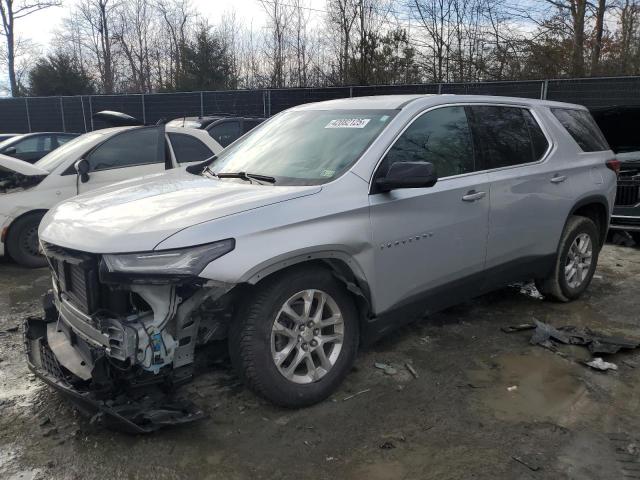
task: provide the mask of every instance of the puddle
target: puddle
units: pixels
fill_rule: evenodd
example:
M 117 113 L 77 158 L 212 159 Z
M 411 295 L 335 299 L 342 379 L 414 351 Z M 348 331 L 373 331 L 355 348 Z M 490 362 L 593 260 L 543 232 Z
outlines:
M 542 350 L 530 352 L 526 355 L 516 354 L 507 354 L 492 359 L 485 367 L 467 372 L 469 380 L 474 387 L 473 401 L 479 401 L 484 409 L 489 409 L 492 415 L 501 420 L 514 421 L 524 420 L 529 421 L 551 420 L 565 426 L 577 418 L 578 410 L 589 404 L 588 392 L 579 377 L 582 367 L 557 355 Z

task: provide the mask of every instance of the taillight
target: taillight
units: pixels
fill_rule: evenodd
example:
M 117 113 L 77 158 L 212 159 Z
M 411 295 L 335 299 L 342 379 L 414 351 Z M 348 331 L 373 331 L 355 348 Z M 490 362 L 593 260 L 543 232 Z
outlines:
M 615 159 L 611 159 L 606 161 L 606 167 L 615 172 L 616 176 L 619 175 L 621 167 L 621 163 L 619 160 Z

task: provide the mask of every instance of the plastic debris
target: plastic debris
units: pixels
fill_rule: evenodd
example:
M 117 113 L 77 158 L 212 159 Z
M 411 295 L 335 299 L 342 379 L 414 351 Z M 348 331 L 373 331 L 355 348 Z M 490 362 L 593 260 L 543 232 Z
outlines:
M 556 327 L 534 319 L 535 326 L 535 330 L 530 340 L 531 345 L 539 345 L 554 351 L 556 351 L 554 342 L 567 345 L 579 345 L 587 347 L 592 354 L 613 354 L 623 349 L 634 349 L 640 346 L 640 340 L 631 338 L 604 335 L 585 327 L 566 326 Z M 503 327 L 502 331 L 509 333 L 525 330 L 524 324 L 510 327 Z
M 592 361 L 588 362 L 583 362 L 588 366 L 594 369 L 602 371 L 615 370 L 619 370 L 616 364 L 604 361 L 601 357 L 595 357 Z
M 393 375 L 397 374 L 397 369 L 394 367 L 392 365 L 380 362 L 375 362 L 374 364 L 375 368 L 382 370 L 385 374 L 389 375 Z
M 511 386 L 507 387 L 507 391 L 512 392 L 517 390 L 518 388 L 518 386 L 514 385 L 515 386 Z

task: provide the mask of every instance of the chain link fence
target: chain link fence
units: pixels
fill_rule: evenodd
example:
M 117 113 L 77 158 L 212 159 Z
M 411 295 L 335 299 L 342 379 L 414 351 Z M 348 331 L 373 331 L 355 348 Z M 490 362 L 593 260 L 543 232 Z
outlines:
M 471 94 L 509 96 L 546 99 L 580 104 L 590 107 L 597 107 L 621 105 L 640 105 L 640 77 L 612 77 L 579 79 L 462 83 L 444 83 L 311 88 L 273 89 L 141 94 L 9 98 L 0 100 L 0 133 L 19 133 L 45 131 L 85 132 L 105 127 L 105 123 L 92 119 L 93 113 L 103 110 L 112 110 L 122 112 L 138 118 L 148 124 L 181 117 L 214 114 L 268 117 L 286 109 L 300 104 L 341 98 L 374 95 L 403 94 Z

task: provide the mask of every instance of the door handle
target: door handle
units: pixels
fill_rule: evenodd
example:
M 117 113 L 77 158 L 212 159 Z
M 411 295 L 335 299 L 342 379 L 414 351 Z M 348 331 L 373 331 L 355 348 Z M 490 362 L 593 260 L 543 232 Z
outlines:
M 486 192 L 481 191 L 477 192 L 474 190 L 472 190 L 466 193 L 462 198 L 462 201 L 469 202 L 473 202 L 481 199 L 485 197 L 486 196 Z
M 557 175 L 557 174 L 553 177 L 552 177 L 550 181 L 553 183 L 559 183 L 563 182 L 568 178 L 564 175 Z

